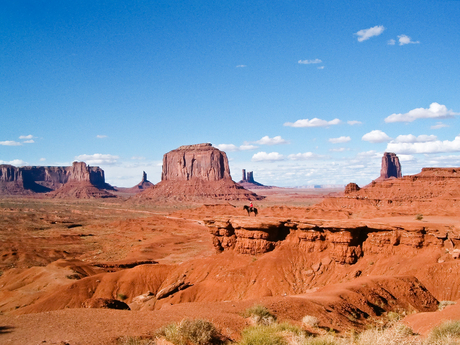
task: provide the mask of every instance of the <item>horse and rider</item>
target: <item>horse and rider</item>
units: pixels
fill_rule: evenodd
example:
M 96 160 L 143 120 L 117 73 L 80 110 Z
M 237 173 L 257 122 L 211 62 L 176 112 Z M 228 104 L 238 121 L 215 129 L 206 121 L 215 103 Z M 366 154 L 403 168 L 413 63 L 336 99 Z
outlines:
M 248 205 L 246 205 L 242 208 L 248 212 L 248 216 L 250 216 L 250 213 L 253 212 L 256 217 L 258 213 L 258 212 L 257 208 L 255 208 L 251 200 L 249 207 Z

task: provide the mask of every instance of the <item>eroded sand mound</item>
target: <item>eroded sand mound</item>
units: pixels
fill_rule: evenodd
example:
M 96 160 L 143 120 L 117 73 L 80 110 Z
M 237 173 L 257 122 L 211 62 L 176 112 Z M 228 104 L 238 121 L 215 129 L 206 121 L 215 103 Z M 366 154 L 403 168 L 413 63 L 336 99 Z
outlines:
M 100 189 L 88 182 L 68 182 L 58 189 L 54 191 L 47 193 L 48 197 L 61 199 L 64 198 L 86 199 L 101 198 L 115 198 L 116 196 L 111 193 L 107 192 L 106 190 Z

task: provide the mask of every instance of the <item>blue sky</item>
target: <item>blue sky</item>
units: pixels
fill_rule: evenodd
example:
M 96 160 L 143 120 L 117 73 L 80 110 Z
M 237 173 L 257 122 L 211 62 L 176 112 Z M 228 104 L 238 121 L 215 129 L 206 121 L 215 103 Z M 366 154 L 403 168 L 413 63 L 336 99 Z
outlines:
M 384 151 L 396 152 L 400 158 L 404 174 L 416 174 L 425 166 L 460 166 L 460 23 L 460 1 L 219 1 L 15 1 L 3 1 L 0 17 L 0 163 L 18 165 L 69 165 L 76 159 L 104 168 L 109 184 L 131 187 L 141 180 L 143 170 L 154 184 L 161 179 L 161 163 L 163 154 L 182 145 L 209 142 L 228 153 L 233 180 L 239 181 L 242 169 L 253 171 L 256 180 L 266 185 L 289 186 L 356 183 L 364 185 L 379 176 L 381 157 Z

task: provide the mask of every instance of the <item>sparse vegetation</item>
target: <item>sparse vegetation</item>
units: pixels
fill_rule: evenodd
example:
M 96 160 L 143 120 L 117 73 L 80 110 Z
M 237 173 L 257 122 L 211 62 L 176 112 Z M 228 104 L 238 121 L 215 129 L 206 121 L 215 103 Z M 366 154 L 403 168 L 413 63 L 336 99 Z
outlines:
M 250 318 L 254 321 L 254 324 L 265 325 L 269 325 L 275 322 L 276 320 L 276 316 L 271 313 L 265 306 L 261 305 L 256 305 L 248 309 L 243 313 L 243 317 Z
M 157 336 L 159 338 L 163 337 L 168 341 L 176 345 L 200 345 L 221 344 L 222 342 L 221 337 L 215 326 L 209 321 L 197 319 L 198 320 L 191 320 L 185 319 L 177 324 L 171 324 L 162 328 L 158 331 Z
M 117 340 L 117 345 L 155 345 L 156 343 L 154 340 L 150 339 L 144 339 L 137 337 L 129 336 L 125 336 L 120 338 Z
M 118 293 L 117 296 L 118 299 L 122 301 L 126 300 L 128 297 L 128 296 L 122 293 Z
M 457 344 L 460 339 L 460 321 L 448 321 L 434 328 L 429 335 L 426 344 L 453 344 Z M 458 340 L 454 343 L 453 340 Z
M 423 215 L 421 214 L 417 214 L 415 217 L 415 219 L 421 221 L 423 219 Z
M 319 321 L 316 317 L 308 315 L 307 315 L 302 318 L 302 324 L 306 326 L 312 327 L 314 328 L 318 326 L 319 322 Z
M 242 338 L 238 345 L 287 345 L 293 341 L 289 342 L 288 343 L 288 339 L 297 338 L 303 336 L 305 332 L 298 327 L 292 325 L 288 323 L 279 323 L 274 322 L 274 323 L 267 325 L 258 324 L 258 325 L 251 326 L 243 330 L 242 334 Z
M 438 310 L 442 310 L 446 307 L 450 305 L 454 305 L 457 303 L 453 301 L 440 301 L 438 306 Z

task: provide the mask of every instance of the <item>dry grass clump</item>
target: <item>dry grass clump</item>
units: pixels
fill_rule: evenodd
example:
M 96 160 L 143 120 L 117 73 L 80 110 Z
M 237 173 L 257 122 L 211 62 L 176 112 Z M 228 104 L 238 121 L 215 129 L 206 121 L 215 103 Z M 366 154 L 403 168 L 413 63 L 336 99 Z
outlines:
M 429 335 L 425 343 L 427 345 L 452 345 L 460 343 L 460 321 L 454 321 L 450 320 L 434 328 Z
M 259 325 L 268 325 L 273 324 L 276 320 L 276 316 L 269 311 L 265 306 L 261 305 L 254 305 L 253 307 L 249 308 L 243 313 L 243 317 L 250 318 L 253 320 L 254 324 Z
M 319 321 L 316 317 L 309 315 L 307 315 L 302 318 L 302 324 L 306 326 L 312 327 L 314 328 L 318 326 L 319 322 Z
M 376 328 L 367 330 L 361 333 L 356 337 L 355 344 L 358 345 L 366 345 L 370 344 L 379 345 L 421 345 L 420 338 L 413 336 L 412 330 L 408 327 L 402 324 L 396 324 L 389 328 L 380 329 Z
M 287 323 L 283 323 L 279 324 L 275 322 L 269 325 L 264 325 L 260 324 L 248 327 L 242 331 L 242 339 L 238 343 L 238 345 L 285 345 L 294 344 L 293 339 L 303 335 L 304 333 L 301 328 Z
M 209 321 L 197 319 L 198 320 L 191 320 L 185 319 L 177 324 L 171 324 L 160 329 L 157 333 L 157 337 L 163 337 L 168 341 L 176 345 L 200 345 L 221 344 L 222 342 L 220 334 L 214 325 Z
M 143 339 L 138 337 L 128 336 L 123 336 L 125 337 L 118 338 L 117 341 L 117 345 L 156 345 L 156 343 L 154 340 L 150 339 Z
M 457 303 L 453 301 L 440 301 L 438 305 L 438 310 L 442 310 L 446 307 L 450 305 L 454 305 Z

